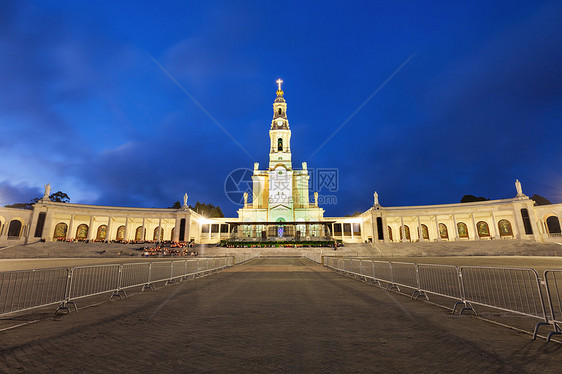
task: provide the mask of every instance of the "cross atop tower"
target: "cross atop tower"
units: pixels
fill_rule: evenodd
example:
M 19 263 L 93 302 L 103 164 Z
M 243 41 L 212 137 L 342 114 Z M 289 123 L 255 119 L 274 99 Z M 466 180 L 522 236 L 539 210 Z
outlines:
M 281 90 L 281 84 L 284 82 L 280 79 L 279 78 L 276 82 L 278 85 L 278 90 Z

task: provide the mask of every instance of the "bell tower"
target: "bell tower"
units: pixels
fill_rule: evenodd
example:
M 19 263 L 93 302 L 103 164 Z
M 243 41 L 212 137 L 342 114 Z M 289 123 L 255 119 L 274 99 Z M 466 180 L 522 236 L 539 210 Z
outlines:
M 287 105 L 283 96 L 284 94 L 281 88 L 282 80 L 279 78 L 276 82 L 278 85 L 277 96 L 273 104 L 273 108 L 274 112 L 270 130 L 270 147 L 269 170 L 274 170 L 278 165 L 283 165 L 286 170 L 292 170 L 290 141 L 291 133 L 286 113 Z

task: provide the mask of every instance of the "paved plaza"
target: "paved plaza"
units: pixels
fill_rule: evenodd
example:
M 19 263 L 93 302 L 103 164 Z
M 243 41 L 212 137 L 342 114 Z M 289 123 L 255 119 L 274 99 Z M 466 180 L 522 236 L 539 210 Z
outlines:
M 59 318 L 50 317 L 52 310 L 14 318 L 13 322 L 31 320 L 40 320 L 28 325 L 0 332 L 0 372 L 106 372 L 133 373 L 254 372 L 258 373 L 351 372 L 558 372 L 562 358 L 562 344 L 532 341 L 529 335 L 468 316 L 450 315 L 447 310 L 342 276 L 303 258 L 262 258 L 206 277 L 158 288 L 155 292 L 133 293 L 128 300 L 102 303 Z M 80 308 L 97 300 L 82 300 Z

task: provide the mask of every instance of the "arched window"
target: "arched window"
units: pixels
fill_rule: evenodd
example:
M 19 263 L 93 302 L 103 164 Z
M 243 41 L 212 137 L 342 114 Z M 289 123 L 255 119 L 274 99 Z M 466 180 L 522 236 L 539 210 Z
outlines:
M 490 237 L 489 227 L 487 223 L 483 221 L 479 221 L 477 224 L 478 236 L 481 237 Z
M 66 223 L 60 222 L 55 227 L 53 239 L 66 239 L 67 235 L 68 226 Z
M 164 232 L 163 228 L 159 227 L 158 227 L 154 229 L 153 240 L 158 240 L 162 241 L 163 240 Z M 159 229 L 160 231 L 160 237 L 158 237 L 159 233 Z
M 87 239 L 88 235 L 89 228 L 88 225 L 84 224 L 80 224 L 77 229 L 76 234 L 76 239 L 83 240 Z
M 460 238 L 467 238 L 469 237 L 467 225 L 463 222 L 458 222 L 457 225 L 458 234 Z
M 507 236 L 513 236 L 513 233 L 511 224 L 508 220 L 504 219 L 503 219 L 498 222 L 498 227 L 500 235 L 500 237 Z
M 281 115 L 282 113 L 282 108 L 279 108 L 278 110 L 278 114 Z
M 107 236 L 107 225 L 100 225 L 98 228 L 96 238 L 96 240 L 105 240 Z
M 117 229 L 116 239 L 117 241 L 121 241 L 124 240 L 125 228 L 124 224 Z
M 410 235 L 410 230 L 408 226 L 406 225 L 404 225 L 404 230 L 407 242 L 411 240 Z M 400 240 L 404 239 L 403 238 L 402 233 L 402 225 L 400 228 Z
M 388 226 L 388 232 L 390 241 L 392 242 L 393 240 L 392 230 L 390 226 Z
M 429 233 L 427 225 L 423 224 L 421 225 L 422 233 L 422 238 L 425 239 L 429 240 Z
M 22 228 L 22 222 L 18 220 L 12 220 L 9 225 L 8 232 L 8 237 L 11 238 L 19 238 L 21 234 Z
M 442 223 L 439 223 L 439 233 L 441 238 L 443 239 L 447 239 L 449 238 L 448 234 L 448 230 L 446 225 Z
M 558 217 L 554 216 L 551 216 L 546 219 L 548 234 L 554 236 L 560 236 L 561 232 L 561 228 L 560 223 Z M 557 235 L 552 235 L 555 234 Z
M 143 227 L 142 226 L 138 226 L 135 232 L 135 241 L 139 241 L 144 240 L 143 229 Z
M 278 151 L 283 151 L 283 140 L 282 138 L 278 138 Z

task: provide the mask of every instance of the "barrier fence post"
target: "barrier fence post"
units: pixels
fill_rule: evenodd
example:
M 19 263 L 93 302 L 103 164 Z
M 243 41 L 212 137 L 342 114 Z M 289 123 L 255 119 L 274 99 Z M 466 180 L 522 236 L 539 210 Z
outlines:
M 122 299 L 121 292 L 125 298 L 127 298 L 127 294 L 126 294 L 125 290 L 121 289 L 122 285 L 123 271 L 123 264 L 120 264 L 119 266 L 118 281 L 116 289 L 112 294 L 110 298 L 111 301 L 114 297 L 119 297 L 119 299 Z
M 400 291 L 400 290 L 399 286 L 395 283 L 394 278 L 394 267 L 392 262 L 389 262 L 390 271 L 391 275 L 391 280 L 386 289 L 387 291 L 391 291 L 394 289 L 396 289 L 399 293 Z
M 71 312 L 70 308 L 66 305 L 71 304 L 72 304 L 74 308 L 75 311 L 77 311 L 77 307 L 75 303 L 74 302 L 69 300 L 70 296 L 71 281 L 72 277 L 72 273 L 73 269 L 67 269 L 68 271 L 67 279 L 65 287 L 65 291 L 64 300 L 55 311 L 55 315 L 58 315 L 59 310 L 60 311 L 66 311 L 66 314 L 70 314 Z
M 559 283 L 562 283 L 562 270 L 547 269 L 543 274 L 543 283 L 546 289 L 547 298 L 550 314 L 548 320 L 537 324 L 533 336 L 533 340 L 536 339 L 540 325 L 553 325 L 553 330 L 547 336 L 546 341 L 550 342 L 552 336 L 562 334 L 562 330 L 561 326 L 562 322 L 562 287 L 559 287 Z
M 423 297 L 427 300 L 429 300 L 429 298 L 425 292 L 421 289 L 421 285 L 419 273 L 419 269 L 417 264 L 415 264 L 416 281 L 417 285 L 417 290 L 415 291 L 414 292 L 411 297 L 415 299 L 416 301 L 419 297 Z
M 154 291 L 155 289 L 154 285 L 151 283 L 152 271 L 152 262 L 150 262 L 147 276 L 147 280 L 146 284 L 142 286 L 141 292 L 142 292 L 146 289 L 150 289 Z

